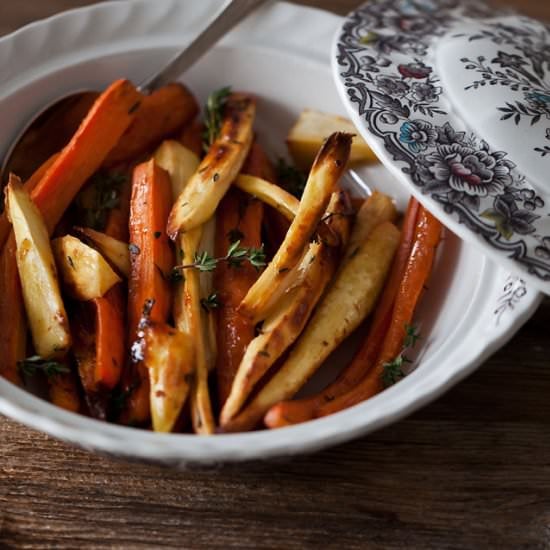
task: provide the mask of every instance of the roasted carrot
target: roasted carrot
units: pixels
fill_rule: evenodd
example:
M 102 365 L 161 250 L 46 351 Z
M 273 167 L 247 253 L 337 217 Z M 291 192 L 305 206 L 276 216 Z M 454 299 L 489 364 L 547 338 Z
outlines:
M 96 322 L 95 326 L 96 348 L 95 383 L 99 387 L 111 390 L 116 386 L 119 381 L 125 355 L 124 312 L 124 291 L 122 285 L 118 284 L 108 291 L 104 297 L 93 300 Z
M 125 326 L 125 311 L 126 307 L 125 298 L 125 285 L 121 283 L 116 285 L 104 296 L 93 301 L 95 309 L 96 321 L 95 325 L 96 343 L 96 360 L 95 379 L 97 384 L 111 390 L 118 384 L 125 357 L 125 345 L 126 341 Z M 132 187 L 130 179 L 122 184 L 120 189 L 118 206 L 109 212 L 105 233 L 110 237 L 123 241 L 127 241 L 129 237 L 128 221 L 130 213 L 130 198 Z
M 130 233 L 131 271 L 129 282 L 128 313 L 128 341 L 135 341 L 137 328 L 146 300 L 155 300 L 150 316 L 152 322 L 165 323 L 168 319 L 171 308 L 171 289 L 168 276 L 174 264 L 173 252 L 165 230 L 172 201 L 172 189 L 169 175 L 152 160 L 136 167 L 133 173 L 129 228 Z M 128 421 L 143 422 L 148 420 L 150 415 L 149 398 L 149 379 L 147 370 L 141 363 L 137 363 L 132 370 L 129 384 L 134 388 L 128 401 Z
M 415 234 L 420 204 L 415 199 L 411 197 L 404 220 L 399 246 L 393 262 L 389 277 L 379 301 L 366 339 L 352 361 L 327 388 L 311 396 L 296 400 L 282 402 L 271 408 L 266 415 L 265 422 L 268 427 L 275 428 L 302 422 L 315 418 L 316 410 L 322 406 L 354 388 L 367 373 L 375 362 L 390 324 L 392 312 L 396 298 L 411 251 Z
M 217 291 L 221 305 L 217 311 L 217 343 L 218 353 L 216 367 L 220 408 L 225 403 L 238 368 L 247 347 L 256 334 L 254 324 L 239 314 L 237 310 L 238 306 L 258 276 L 258 272 L 248 264 L 236 269 L 222 262 L 217 268 L 215 274 L 214 287 Z M 264 208 L 260 201 L 252 199 L 237 189 L 232 189 L 224 198 L 217 212 L 216 239 L 216 255 L 221 256 L 225 255 L 230 244 L 236 240 L 240 240 L 242 246 L 258 248 L 261 244 L 261 228 Z M 272 177 L 272 169 L 268 159 L 260 145 L 254 142 L 242 172 L 264 178 Z
M 117 143 L 134 118 L 142 97 L 132 84 L 125 80 L 118 80 L 111 85 L 97 100 L 74 136 L 42 178 L 32 193 L 32 199 L 40 210 L 51 233 L 82 186 L 100 167 L 109 153 Z
M 184 127 L 179 139 L 180 143 L 188 149 L 195 153 L 200 159 L 203 154 L 203 139 L 204 125 L 198 118 Z
M 74 374 L 71 372 L 65 373 L 57 374 L 48 378 L 50 400 L 55 405 L 68 411 L 76 413 L 80 411 L 80 399 L 78 394 L 77 383 Z
M 84 392 L 84 398 L 91 416 L 104 420 L 107 416 L 107 409 L 106 394 L 102 395 L 96 381 L 96 365 L 97 361 L 96 354 L 95 306 L 93 301 L 79 303 L 76 307 L 75 314 L 71 321 L 71 332 L 73 343 L 72 352 L 77 368 L 78 375 Z
M 163 139 L 172 135 L 196 116 L 199 110 L 197 102 L 191 92 L 184 86 L 178 83 L 174 83 L 163 87 L 149 95 L 142 98 L 141 105 L 134 120 L 115 147 L 105 160 L 105 165 L 110 166 L 117 163 L 132 160 L 154 147 Z
M 15 237 L 13 231 L 0 255 L 0 323 L 2 327 L 0 334 L 0 375 L 12 382 L 17 384 L 21 382 L 16 362 L 25 358 L 26 350 L 26 335 L 27 331 L 24 306 L 16 259 L 16 246 Z
M 261 178 L 271 183 L 276 183 L 277 179 L 275 170 L 270 160 L 262 146 L 256 141 L 254 140 L 247 158 L 241 170 L 241 174 L 246 174 Z
M 73 353 L 78 369 L 78 373 L 85 395 L 89 410 L 92 416 L 102 419 L 106 419 L 108 406 L 107 399 L 109 393 L 118 383 L 125 355 L 125 339 L 123 317 L 123 291 L 121 285 L 116 285 L 103 297 L 79 304 L 71 325 L 73 341 Z
M 440 239 L 442 228 L 441 223 L 421 206 L 418 215 L 417 225 L 412 248 L 397 294 L 392 312 L 390 325 L 382 346 L 374 365 L 354 388 L 317 409 L 315 417 L 322 417 L 355 405 L 379 393 L 384 387 L 382 377 L 386 364 L 399 356 L 403 349 L 407 326 L 411 324 L 416 306 L 432 269 L 436 249 Z
M 129 238 L 128 227 L 128 223 L 130 207 L 131 185 L 131 169 L 127 169 L 122 171 L 130 176 L 120 185 L 118 199 L 118 203 L 116 207 L 110 210 L 107 219 L 107 223 L 104 232 L 109 236 L 124 242 L 128 242 Z
M 10 162 L 5 171 L 4 176 L 11 172 L 16 174 L 24 181 L 28 180 L 52 155 L 62 150 L 69 142 L 99 95 L 97 92 L 87 92 L 76 97 L 68 98 L 52 112 L 45 111 L 33 124 L 33 131 L 25 133 L 24 137 L 17 145 L 10 158 Z

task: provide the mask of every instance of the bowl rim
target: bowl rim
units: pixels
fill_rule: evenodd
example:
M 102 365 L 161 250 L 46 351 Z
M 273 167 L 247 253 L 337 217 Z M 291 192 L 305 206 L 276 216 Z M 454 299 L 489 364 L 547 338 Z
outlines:
M 534 312 L 542 297 L 531 291 L 521 305 L 487 344 L 478 341 L 478 346 L 471 346 L 469 357 L 459 357 L 461 366 L 443 373 L 436 370 L 427 372 L 421 377 L 410 376 L 399 384 L 370 400 L 335 415 L 279 430 L 233 434 L 220 434 L 210 438 L 187 434 L 162 434 L 110 424 L 65 411 L 4 380 L 0 380 L 0 412 L 16 421 L 82 447 L 132 459 L 140 459 L 184 467 L 199 465 L 212 465 L 293 455 L 309 452 L 340 443 L 380 428 L 406 415 L 437 397 L 471 372 L 514 334 Z M 291 51 L 306 62 L 316 64 L 324 69 L 330 79 L 328 46 L 342 20 L 337 16 L 323 11 L 283 2 L 263 9 L 251 19 L 250 26 L 256 18 L 263 17 L 262 24 L 294 21 Z M 147 17 L 151 14 L 152 4 L 146 0 L 124 0 L 107 2 L 66 12 L 29 25 L 0 40 L 0 55 L 16 39 L 31 39 L 34 33 L 47 33 L 61 22 L 71 24 L 96 15 Z M 307 17 L 320 37 L 315 45 L 295 50 L 303 35 L 301 22 Z M 166 12 L 174 16 L 178 12 L 179 0 L 162 0 Z M 206 0 L 205 4 L 215 5 L 216 0 Z M 238 35 L 227 43 L 238 43 Z M 315 50 L 317 54 L 309 55 L 309 50 Z M 54 40 L 62 40 L 59 34 Z M 267 45 L 260 43 L 258 49 Z

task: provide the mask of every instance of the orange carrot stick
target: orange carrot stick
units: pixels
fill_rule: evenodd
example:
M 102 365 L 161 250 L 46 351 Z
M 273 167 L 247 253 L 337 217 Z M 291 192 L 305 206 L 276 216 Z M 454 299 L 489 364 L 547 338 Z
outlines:
M 137 327 L 146 301 L 153 299 L 154 303 L 150 317 L 151 322 L 166 323 L 171 309 L 171 289 L 168 276 L 174 264 L 174 257 L 170 242 L 166 234 L 166 226 L 172 202 L 172 189 L 169 175 L 152 160 L 136 167 L 133 176 L 129 227 L 130 231 L 131 273 L 129 280 L 128 315 L 128 338 L 130 342 L 135 340 Z M 130 372 L 130 383 L 126 379 L 126 384 L 135 389 L 131 393 L 128 402 L 128 421 L 145 422 L 150 418 L 149 395 L 149 378 L 147 370 L 140 362 Z
M 175 83 L 163 87 L 142 99 L 141 105 L 133 122 L 114 149 L 110 153 L 104 162 L 107 167 L 117 163 L 132 160 L 154 147 L 163 139 L 172 135 L 196 116 L 199 110 L 197 101 L 188 89 L 181 84 Z
M 117 143 L 134 118 L 142 97 L 129 81 L 119 80 L 111 85 L 97 100 L 92 108 L 69 143 L 43 177 L 31 195 L 33 200 L 40 210 L 51 233 L 82 186 L 100 167 L 109 153 Z
M 390 325 L 374 367 L 370 369 L 360 383 L 351 390 L 319 408 L 316 413 L 317 417 L 325 416 L 352 406 L 365 400 L 379 393 L 383 388 L 382 376 L 384 371 L 384 365 L 393 360 L 402 352 L 406 333 L 406 328 L 412 321 L 417 303 L 431 272 L 437 246 L 441 237 L 442 225 L 428 211 L 421 207 L 418 216 L 417 227 L 411 252 L 395 301 Z
M 26 133 L 23 138 L 17 145 L 11 156 L 11 161 L 7 167 L 7 171 L 15 174 L 24 181 L 28 180 L 52 155 L 62 150 L 69 142 L 99 95 L 97 92 L 87 92 L 76 97 L 68 98 L 52 112 L 47 111 L 37 119 L 33 125 L 34 131 Z
M 124 301 L 123 287 L 119 284 L 111 288 L 105 296 L 93 300 L 96 320 L 95 329 L 96 346 L 95 383 L 99 387 L 111 390 L 116 386 L 119 381 L 125 356 L 125 352 Z
M 125 329 L 123 321 L 124 316 L 122 311 L 124 297 L 121 285 L 116 285 L 103 297 L 79 304 L 78 312 L 71 324 L 73 340 L 73 352 L 78 368 L 78 372 L 85 394 L 85 398 L 91 415 L 97 418 L 106 419 L 109 393 L 119 382 L 121 370 L 125 357 Z
M 214 287 L 218 294 L 221 304 L 217 312 L 217 346 L 218 352 L 216 366 L 220 407 L 224 404 L 230 392 L 234 378 L 247 346 L 256 334 L 254 324 L 239 314 L 237 310 L 239 304 L 258 277 L 258 272 L 251 266 L 247 264 L 237 269 L 221 262 L 214 273 Z M 257 200 L 252 200 L 239 190 L 231 189 L 224 198 L 218 209 L 216 231 L 216 255 L 221 256 L 225 255 L 230 244 L 236 240 L 241 240 L 241 246 L 258 248 L 261 244 L 261 229 L 263 213 L 263 204 Z M 254 142 L 242 172 L 261 177 L 270 177 L 270 168 L 269 161 L 263 150 L 258 144 Z
M 26 352 L 26 338 L 27 328 L 22 294 L 16 260 L 16 248 L 15 237 L 13 231 L 0 255 L 0 323 L 2 327 L 0 331 L 0 375 L 17 385 L 21 382 L 17 366 L 18 361 L 25 358 Z
M 70 372 L 66 373 L 57 374 L 48 378 L 50 400 L 55 405 L 71 412 L 79 413 L 80 407 L 80 399 L 78 393 L 77 385 L 74 373 Z
M 130 176 L 122 183 L 119 189 L 118 201 L 118 205 L 114 208 L 110 210 L 107 219 L 107 223 L 104 232 L 111 237 L 124 242 L 128 242 L 129 238 L 128 223 L 130 209 L 131 185 L 131 169 L 126 169 L 121 172 Z
M 203 137 L 204 125 L 198 118 L 191 123 L 185 126 L 180 136 L 179 140 L 182 145 L 196 154 L 200 159 L 203 155 Z
M 97 384 L 111 390 L 118 384 L 125 358 L 126 331 L 125 326 L 125 310 L 127 309 L 125 291 L 125 285 L 121 283 L 116 285 L 104 296 L 93 301 L 95 309 L 96 362 L 95 373 L 95 380 Z M 109 236 L 125 242 L 129 239 L 128 223 L 130 212 L 130 199 L 132 187 L 130 179 L 122 184 L 120 189 L 118 206 L 109 212 L 105 233 Z
M 270 409 L 265 417 L 266 425 L 271 428 L 281 427 L 306 421 L 315 418 L 315 411 L 320 407 L 332 401 L 337 397 L 349 391 L 359 383 L 369 370 L 376 360 L 386 333 L 390 325 L 392 313 L 395 301 L 411 251 L 415 234 L 420 206 L 416 199 L 411 198 L 404 219 L 400 242 L 390 273 L 389 277 L 379 301 L 366 339 L 352 361 L 329 386 L 320 392 L 311 396 L 297 400 L 281 402 Z

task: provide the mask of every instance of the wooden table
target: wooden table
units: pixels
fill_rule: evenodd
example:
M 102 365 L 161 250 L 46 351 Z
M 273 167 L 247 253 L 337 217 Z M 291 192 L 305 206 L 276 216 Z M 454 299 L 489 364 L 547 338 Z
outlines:
M 512 341 L 477 372 L 438 401 L 408 419 L 364 439 L 324 452 L 285 463 L 213 472 L 178 473 L 144 465 L 131 465 L 101 458 L 73 448 L 4 419 L 0 419 L 0 548 L 48 546 L 58 548 L 110 546 L 122 547 L 255 548 L 550 548 L 550 338 L 550 302 L 546 302 Z M 0 8 L 0 35 L 26 23 L 71 7 L 93 3 L 86 0 L 47 0 L 9 3 L 2 0 Z M 545 0 L 508 0 L 530 13 L 550 19 L 550 4 Z M 355 0 L 311 0 L 306 3 L 334 9 L 342 13 L 360 3 Z

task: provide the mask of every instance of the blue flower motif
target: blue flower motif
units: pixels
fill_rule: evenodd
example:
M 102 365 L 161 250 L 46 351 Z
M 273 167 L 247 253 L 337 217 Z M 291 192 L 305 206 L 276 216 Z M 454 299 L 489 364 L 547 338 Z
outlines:
M 543 92 L 539 91 L 535 91 L 527 94 L 526 93 L 526 98 L 532 101 L 533 102 L 538 104 L 550 106 L 550 94 L 548 93 Z
M 407 145 L 410 150 L 415 154 L 425 151 L 429 147 L 434 146 L 437 138 L 437 132 L 430 123 L 420 120 L 416 120 L 412 121 L 407 121 L 401 126 L 399 140 Z

